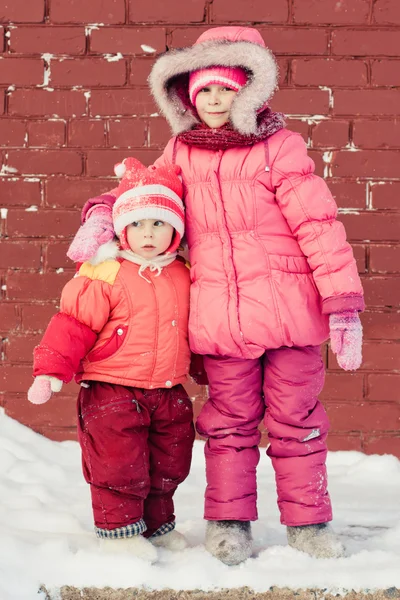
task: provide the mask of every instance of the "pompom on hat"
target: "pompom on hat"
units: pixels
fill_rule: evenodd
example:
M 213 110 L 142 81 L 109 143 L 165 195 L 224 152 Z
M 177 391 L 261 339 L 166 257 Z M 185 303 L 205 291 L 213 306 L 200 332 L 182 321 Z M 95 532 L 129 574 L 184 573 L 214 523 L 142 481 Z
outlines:
M 129 247 L 126 236 L 126 227 L 133 222 L 148 219 L 160 220 L 170 224 L 175 231 L 171 244 L 165 253 L 171 253 L 177 251 L 184 233 L 184 208 L 182 200 L 183 191 L 182 182 L 179 176 L 180 168 L 175 165 L 149 169 L 132 156 L 114 166 L 114 171 L 118 178 L 122 178 L 119 185 L 116 189 L 116 199 L 113 209 L 113 216 L 114 230 L 120 241 L 121 248 L 127 250 Z
M 228 87 L 237 92 L 247 83 L 248 78 L 245 70 L 239 67 L 232 67 L 216 66 L 196 70 L 191 72 L 189 78 L 189 95 L 192 105 L 195 106 L 196 98 L 200 90 L 210 85 L 215 84 Z

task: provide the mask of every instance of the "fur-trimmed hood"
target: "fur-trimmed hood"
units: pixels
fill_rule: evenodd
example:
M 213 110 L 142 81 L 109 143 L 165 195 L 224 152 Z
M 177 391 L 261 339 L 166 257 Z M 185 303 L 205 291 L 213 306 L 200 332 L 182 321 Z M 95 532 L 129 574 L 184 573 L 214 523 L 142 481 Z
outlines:
M 200 122 L 190 103 L 188 91 L 189 72 L 212 66 L 241 67 L 245 69 L 249 77 L 248 83 L 239 91 L 232 105 L 230 119 L 234 128 L 243 135 L 258 134 L 257 114 L 268 102 L 276 89 L 278 70 L 274 56 L 266 47 L 260 34 L 256 29 L 243 27 L 218 27 L 204 32 L 193 46 L 170 51 L 160 56 L 154 65 L 149 77 L 151 91 L 161 111 L 168 121 L 175 135 L 190 129 Z

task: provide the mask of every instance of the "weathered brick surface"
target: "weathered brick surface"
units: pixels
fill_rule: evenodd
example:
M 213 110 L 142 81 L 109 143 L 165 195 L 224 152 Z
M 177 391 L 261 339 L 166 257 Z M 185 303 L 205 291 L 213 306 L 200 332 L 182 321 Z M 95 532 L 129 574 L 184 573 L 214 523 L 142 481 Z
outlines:
M 10 415 L 53 439 L 75 438 L 75 385 L 66 386 L 64 394 L 43 407 L 31 407 L 24 399 L 31 380 L 31 352 L 58 306 L 60 290 L 76 269 L 64 254 L 79 223 L 79 212 L 84 200 L 115 187 L 113 164 L 130 154 L 149 164 L 159 156 L 171 133 L 148 92 L 147 78 L 159 52 L 192 44 L 209 26 L 257 24 L 265 42 L 276 55 L 280 70 L 279 89 L 270 105 L 288 115 L 288 128 L 301 134 L 308 145 L 318 173 L 325 177 L 336 199 L 365 287 L 367 310 L 362 316 L 365 339 L 362 368 L 355 374 L 341 371 L 332 352 L 325 345 L 326 383 L 322 397 L 332 422 L 329 448 L 400 454 L 399 418 L 400 360 L 400 67 L 400 3 L 396 0 L 288 0 L 273 2 L 253 0 L 245 5 L 237 0 L 194 0 L 188 3 L 136 0 L 47 0 L 0 0 L 0 160 L 0 205 L 3 209 L 0 222 L 0 352 L 0 403 Z M 187 385 L 198 415 L 207 391 L 193 384 Z

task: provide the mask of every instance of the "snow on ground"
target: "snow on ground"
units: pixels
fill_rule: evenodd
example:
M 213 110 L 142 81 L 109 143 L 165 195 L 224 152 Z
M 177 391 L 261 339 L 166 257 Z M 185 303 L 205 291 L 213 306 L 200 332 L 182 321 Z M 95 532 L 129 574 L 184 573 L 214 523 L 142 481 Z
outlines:
M 248 586 L 259 592 L 274 586 L 297 588 L 316 587 L 334 590 L 400 587 L 400 462 L 393 456 L 368 456 L 355 452 L 338 452 L 329 454 L 328 467 L 331 493 L 335 515 L 334 526 L 347 546 L 349 557 L 340 559 L 315 560 L 286 546 L 285 529 L 279 522 L 273 473 L 269 460 L 263 451 L 258 473 L 259 483 L 259 520 L 253 527 L 255 546 L 254 557 L 238 567 L 227 567 L 205 552 L 203 544 L 205 526 L 202 517 L 203 492 L 205 487 L 203 443 L 196 442 L 191 474 L 175 495 L 178 529 L 188 537 L 192 548 L 176 554 L 159 549 L 159 562 L 152 566 L 128 556 L 100 554 L 93 531 L 89 489 L 81 474 L 80 449 L 76 442 L 52 442 L 6 416 L 2 410 L 0 418 L 0 599 L 5 600 L 33 600 L 43 596 L 37 594 L 40 583 L 53 590 L 63 585 L 128 587 L 145 586 L 149 589 L 211 589 Z

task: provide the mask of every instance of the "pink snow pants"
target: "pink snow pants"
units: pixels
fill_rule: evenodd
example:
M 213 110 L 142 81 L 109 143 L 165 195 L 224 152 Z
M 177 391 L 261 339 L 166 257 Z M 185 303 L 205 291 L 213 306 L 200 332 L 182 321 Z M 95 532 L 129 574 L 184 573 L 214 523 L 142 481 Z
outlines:
M 318 398 L 324 384 L 324 367 L 319 347 L 286 347 L 268 351 L 259 359 L 242 359 L 206 356 L 204 362 L 209 382 L 209 398 L 200 413 L 196 426 L 199 433 L 207 438 L 205 449 L 207 485 L 205 496 L 205 520 L 257 520 L 256 468 L 260 457 L 258 446 L 261 436 L 258 427 L 264 415 L 270 443 L 267 453 L 271 458 L 275 474 L 281 523 L 291 526 L 328 522 L 332 519 L 331 502 L 327 491 L 326 458 L 327 452 L 326 441 L 329 424 L 326 413 Z

